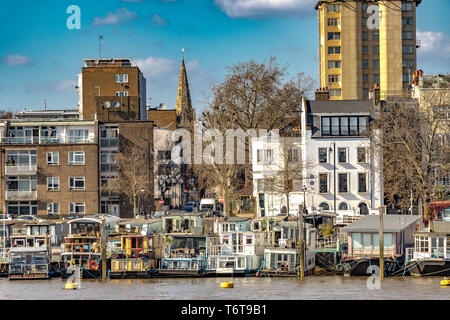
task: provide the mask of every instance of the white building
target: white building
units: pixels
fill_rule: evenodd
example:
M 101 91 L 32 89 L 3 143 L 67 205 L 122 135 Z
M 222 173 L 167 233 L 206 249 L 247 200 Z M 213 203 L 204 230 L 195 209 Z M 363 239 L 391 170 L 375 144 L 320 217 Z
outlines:
M 342 223 L 348 217 L 378 213 L 378 208 L 384 204 L 383 191 L 382 159 L 381 154 L 375 147 L 368 135 L 369 125 L 373 118 L 376 109 L 373 100 L 309 101 L 304 99 L 302 105 L 302 138 L 304 149 L 302 155 L 304 161 L 310 164 L 304 171 L 304 184 L 307 188 L 306 193 L 306 206 L 309 212 L 320 210 L 333 212 L 337 214 L 336 223 Z

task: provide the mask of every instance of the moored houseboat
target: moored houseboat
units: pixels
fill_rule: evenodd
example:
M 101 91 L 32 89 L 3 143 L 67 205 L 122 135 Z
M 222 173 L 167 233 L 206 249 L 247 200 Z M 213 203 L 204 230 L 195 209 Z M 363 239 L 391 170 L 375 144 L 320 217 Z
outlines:
M 164 277 L 192 277 L 203 276 L 207 275 L 206 271 L 207 263 L 206 258 L 202 257 L 196 257 L 186 258 L 179 257 L 175 258 L 161 258 L 161 265 L 159 271 L 159 276 Z
M 9 254 L 9 268 L 8 277 L 10 280 L 31 279 L 49 279 L 49 265 L 48 250 L 46 246 L 30 247 L 21 246 L 19 247 L 11 247 Z

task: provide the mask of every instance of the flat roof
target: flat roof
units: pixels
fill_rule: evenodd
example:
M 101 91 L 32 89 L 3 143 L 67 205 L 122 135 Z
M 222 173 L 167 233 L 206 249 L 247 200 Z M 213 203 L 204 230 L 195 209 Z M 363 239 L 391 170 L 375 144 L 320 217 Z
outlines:
M 418 223 L 421 217 L 416 215 L 383 215 L 383 232 L 399 232 L 405 229 L 411 225 Z M 342 232 L 379 232 L 379 215 L 369 215 L 363 217 L 357 221 L 350 224 L 341 229 Z

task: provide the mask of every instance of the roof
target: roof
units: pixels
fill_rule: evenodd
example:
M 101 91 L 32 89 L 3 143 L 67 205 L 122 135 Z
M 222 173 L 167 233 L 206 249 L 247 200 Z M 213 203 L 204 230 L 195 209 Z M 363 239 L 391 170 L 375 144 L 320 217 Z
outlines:
M 446 221 L 435 221 L 434 224 L 434 231 L 437 232 L 446 233 L 450 234 L 450 222 Z
M 226 217 L 225 219 L 227 223 L 232 222 L 240 222 L 247 221 L 251 220 L 251 218 L 247 217 Z
M 45 246 L 41 246 L 43 247 L 12 247 L 10 248 L 10 252 L 40 252 L 47 251 L 47 247 Z
M 163 218 L 177 216 L 197 216 L 199 217 L 205 214 L 202 212 L 188 212 L 176 210 L 175 211 L 171 211 L 164 216 Z
M 153 218 L 149 219 L 137 219 L 127 220 L 123 220 L 118 224 L 122 225 L 126 225 L 128 224 L 133 225 L 137 225 L 150 224 L 161 221 L 163 219 L 159 218 Z
M 383 232 L 400 232 L 408 227 L 413 224 L 417 224 L 420 220 L 420 216 L 410 215 L 383 215 Z M 368 215 L 348 225 L 341 229 L 342 232 L 379 232 L 379 215 Z
M 354 114 L 370 114 L 374 109 L 373 100 L 335 100 L 313 101 L 307 100 L 306 102 L 308 109 L 308 113 L 313 114 L 341 114 L 345 115 Z

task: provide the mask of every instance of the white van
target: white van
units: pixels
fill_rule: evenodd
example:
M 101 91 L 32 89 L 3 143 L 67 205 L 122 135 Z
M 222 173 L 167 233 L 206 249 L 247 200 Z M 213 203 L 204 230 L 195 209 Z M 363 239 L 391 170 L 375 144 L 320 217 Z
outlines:
M 216 209 L 216 203 L 215 199 L 211 198 L 205 198 L 200 200 L 200 206 L 199 210 L 202 211 L 215 211 Z

